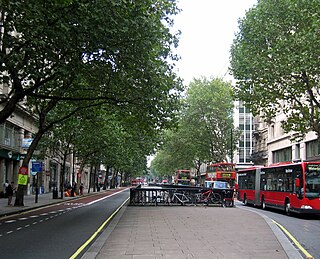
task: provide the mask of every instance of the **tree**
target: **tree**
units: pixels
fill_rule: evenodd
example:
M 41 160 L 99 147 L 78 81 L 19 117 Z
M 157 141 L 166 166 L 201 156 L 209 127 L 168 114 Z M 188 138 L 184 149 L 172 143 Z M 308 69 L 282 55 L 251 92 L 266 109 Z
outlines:
M 200 177 L 200 166 L 202 163 L 223 161 L 227 160 L 229 155 L 235 150 L 238 132 L 233 128 L 233 120 L 232 116 L 233 108 L 233 101 L 231 91 L 231 85 L 218 78 L 210 80 L 204 78 L 199 79 L 194 79 L 189 86 L 181 113 L 177 128 L 165 132 L 163 143 L 152 164 L 153 169 L 160 175 L 165 175 L 173 172 L 178 169 L 195 168 L 197 171 L 197 176 Z
M 233 125 L 233 101 L 232 97 L 231 84 L 226 82 L 219 78 L 208 80 L 205 77 L 200 79 L 195 79 L 190 84 L 187 93 L 186 104 L 186 108 L 183 112 L 182 121 L 182 127 L 188 129 L 188 139 L 194 146 L 193 150 L 197 153 L 197 157 L 202 161 L 211 161 L 213 162 L 226 161 L 235 148 L 236 138 L 232 139 L 231 136 L 231 132 L 235 132 Z
M 320 96 L 319 92 L 320 72 L 318 62 L 320 52 L 318 45 L 320 38 L 318 31 L 320 24 L 320 2 L 315 0 L 301 1 L 281 0 L 277 1 L 267 0 L 260 0 L 256 6 L 247 12 L 245 18 L 239 21 L 239 30 L 231 48 L 231 73 L 237 81 L 234 91 L 237 99 L 244 101 L 255 115 L 261 112 L 265 121 L 270 122 L 280 112 L 286 114 L 286 121 L 282 124 L 285 132 L 294 131 L 301 139 L 308 131 L 315 131 L 319 137 L 320 129 Z
M 17 105 L 23 100 L 30 113 L 37 111 L 39 116 L 39 129 L 22 164 L 27 165 L 42 136 L 56 124 L 90 106 L 101 105 L 106 109 L 116 108 L 144 121 L 146 127 L 163 129 L 171 123 L 182 83 L 173 71 L 172 61 L 177 60 L 170 50 L 177 45 L 177 37 L 171 34 L 168 27 L 172 25 L 171 16 L 178 11 L 174 2 L 167 0 L 157 1 L 151 0 L 143 3 L 122 1 L 109 1 L 99 0 L 92 4 L 90 0 L 72 1 L 56 1 L 46 2 L 34 0 L 18 2 L 2 1 L 0 18 L 3 25 L 0 56 L 2 65 L 0 71 L 2 75 L 0 82 L 9 92 L 1 101 L 3 108 L 0 112 L 0 123 L 5 121 L 12 113 Z M 15 205 L 22 206 L 24 188 L 19 186 Z M 71 106 L 60 116 L 55 110 L 59 110 L 61 105 L 65 107 Z M 72 100 L 75 104 L 68 104 Z
M 164 95 L 168 96 L 171 89 L 179 88 L 180 83 L 172 69 L 171 61 L 176 59 L 171 50 L 177 43 L 177 37 L 171 34 L 168 27 L 172 25 L 171 16 L 178 12 L 175 2 L 169 0 L 137 2 L 138 1 L 98 0 L 93 3 L 89 0 L 73 1 L 69 0 L 43 1 L 36 0 L 28 1 L 2 1 L 0 11 L 1 28 L 0 55 L 1 64 L 0 69 L 1 76 L 0 82 L 8 92 L 1 100 L 0 123 L 4 122 L 12 113 L 21 100 L 28 101 L 28 97 L 33 97 L 44 100 L 93 100 L 102 99 L 117 105 L 132 103 L 143 105 L 150 105 L 149 109 L 155 111 L 158 107 L 150 103 L 161 99 Z

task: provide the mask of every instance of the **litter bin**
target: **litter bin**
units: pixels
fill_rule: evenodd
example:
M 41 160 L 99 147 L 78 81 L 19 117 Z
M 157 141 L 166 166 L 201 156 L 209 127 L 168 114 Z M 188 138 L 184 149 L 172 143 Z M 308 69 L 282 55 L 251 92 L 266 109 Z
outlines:
M 56 187 L 52 189 L 54 190 L 52 191 L 53 195 L 53 199 L 58 199 L 58 191 Z

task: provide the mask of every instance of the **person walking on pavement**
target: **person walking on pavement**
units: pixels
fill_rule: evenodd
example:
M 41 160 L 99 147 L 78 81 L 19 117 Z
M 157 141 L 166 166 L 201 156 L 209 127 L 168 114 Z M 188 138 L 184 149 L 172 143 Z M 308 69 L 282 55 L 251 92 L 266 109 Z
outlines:
M 80 194 L 81 195 L 83 195 L 84 186 L 83 183 L 81 183 L 79 188 Z
M 8 199 L 8 205 L 13 205 L 11 204 L 13 195 L 15 188 L 13 186 L 14 182 L 10 182 L 12 183 L 7 185 L 9 186 L 6 187 L 6 192 Z

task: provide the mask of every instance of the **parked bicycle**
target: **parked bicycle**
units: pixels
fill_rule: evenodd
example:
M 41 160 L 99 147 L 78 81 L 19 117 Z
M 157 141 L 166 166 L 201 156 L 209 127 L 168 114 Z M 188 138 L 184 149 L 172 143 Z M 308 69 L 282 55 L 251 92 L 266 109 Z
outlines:
M 174 204 L 175 203 L 183 205 L 195 205 L 195 197 L 193 195 L 185 193 L 186 192 L 176 192 L 178 191 L 174 192 L 172 197 L 171 200 Z
M 234 207 L 234 196 L 233 191 L 227 190 L 223 190 L 222 195 L 223 193 L 223 204 L 222 202 L 223 207 Z
M 196 204 L 200 204 L 208 206 L 210 204 L 222 204 L 222 198 L 220 194 L 216 192 L 215 192 L 211 189 L 207 190 L 207 191 L 195 194 L 196 196 L 195 201 L 196 199 Z

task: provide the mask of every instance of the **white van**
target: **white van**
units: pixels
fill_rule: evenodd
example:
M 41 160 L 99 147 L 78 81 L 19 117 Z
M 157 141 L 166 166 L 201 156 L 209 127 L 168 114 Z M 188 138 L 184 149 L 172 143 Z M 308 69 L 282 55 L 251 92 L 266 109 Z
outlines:
M 205 181 L 205 187 L 207 188 L 222 189 L 230 189 L 230 187 L 229 183 L 221 181 Z

